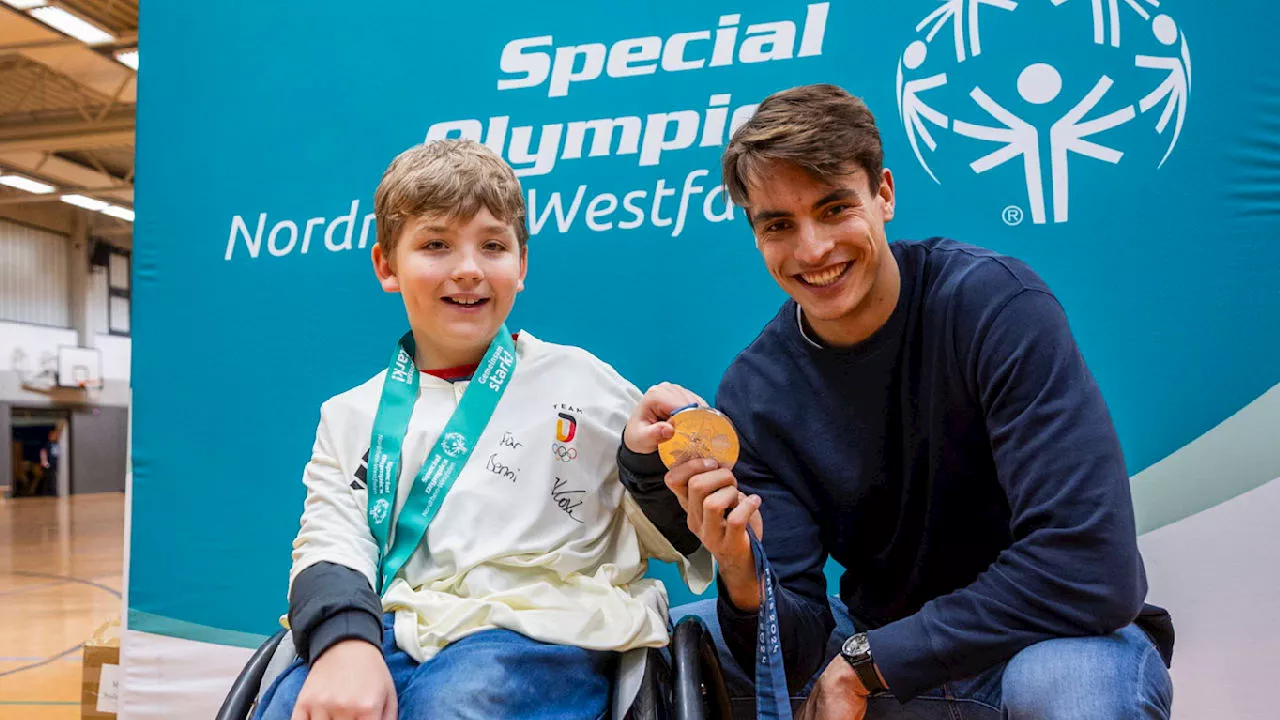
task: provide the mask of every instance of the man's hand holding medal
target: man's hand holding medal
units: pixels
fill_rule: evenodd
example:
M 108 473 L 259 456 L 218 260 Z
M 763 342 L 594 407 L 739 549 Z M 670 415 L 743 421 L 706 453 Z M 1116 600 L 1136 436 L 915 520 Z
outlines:
M 668 470 L 664 480 L 688 515 L 689 528 L 717 560 L 721 577 L 735 606 L 744 611 L 754 612 L 759 608 L 761 592 L 747 528 L 751 528 L 759 539 L 764 535 L 760 512 L 761 497 L 741 492 L 731 470 L 739 455 L 738 437 L 729 418 L 708 406 L 703 399 L 685 388 L 665 382 L 648 390 L 630 418 L 624 436 L 627 447 L 638 455 L 658 452 Z

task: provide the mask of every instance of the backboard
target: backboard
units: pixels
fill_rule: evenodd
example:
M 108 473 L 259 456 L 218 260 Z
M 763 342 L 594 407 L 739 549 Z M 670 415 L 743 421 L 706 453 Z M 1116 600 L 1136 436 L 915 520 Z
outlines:
M 70 346 L 60 346 L 58 352 L 57 385 L 64 387 L 76 387 L 87 388 L 100 387 L 102 383 L 102 365 L 101 354 L 99 349 Z

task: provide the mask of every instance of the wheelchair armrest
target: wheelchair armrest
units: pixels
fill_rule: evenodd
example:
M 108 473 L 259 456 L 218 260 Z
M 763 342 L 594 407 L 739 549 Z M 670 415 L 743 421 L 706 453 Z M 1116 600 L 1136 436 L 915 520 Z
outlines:
M 263 676 L 278 646 L 288 631 L 282 629 L 272 636 L 254 652 L 234 682 L 219 711 L 215 720 L 246 720 L 257 696 Z
M 674 683 L 673 702 L 676 720 L 730 720 L 731 708 L 716 649 L 710 632 L 701 619 L 695 616 L 687 616 L 678 623 L 673 633 L 672 652 Z

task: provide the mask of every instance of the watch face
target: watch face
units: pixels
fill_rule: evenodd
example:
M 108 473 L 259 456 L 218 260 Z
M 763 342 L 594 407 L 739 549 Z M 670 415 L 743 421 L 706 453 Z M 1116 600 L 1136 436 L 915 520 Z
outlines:
M 853 658 L 869 654 L 870 650 L 868 638 L 865 634 L 859 633 L 848 638 L 843 644 L 842 651 L 844 655 Z

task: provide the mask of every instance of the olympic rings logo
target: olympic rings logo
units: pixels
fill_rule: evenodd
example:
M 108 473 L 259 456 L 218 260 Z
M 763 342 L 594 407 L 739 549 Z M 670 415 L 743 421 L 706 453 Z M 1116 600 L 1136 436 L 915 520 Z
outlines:
M 576 449 L 559 443 L 553 443 L 551 447 L 553 455 L 559 460 L 566 463 L 576 460 L 578 454 Z

